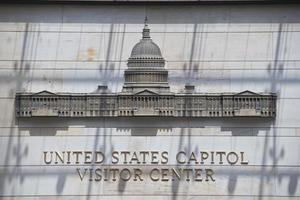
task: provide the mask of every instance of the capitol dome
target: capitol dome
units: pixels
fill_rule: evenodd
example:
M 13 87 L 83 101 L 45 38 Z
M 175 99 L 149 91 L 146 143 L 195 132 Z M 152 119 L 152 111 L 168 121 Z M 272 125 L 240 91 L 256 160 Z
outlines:
M 165 62 L 164 58 L 162 56 L 159 46 L 154 43 L 150 37 L 150 30 L 146 22 L 142 33 L 142 39 L 133 47 L 130 58 L 128 60 L 128 69 L 126 69 L 124 74 L 125 78 L 125 81 L 122 92 L 136 92 L 141 91 L 147 89 L 156 92 L 169 92 L 168 79 L 168 71 L 164 68 Z
M 150 39 L 142 39 L 141 41 L 134 46 L 131 53 L 131 57 L 129 58 L 162 58 L 161 52 L 159 47 Z
M 133 47 L 130 58 L 128 60 L 128 67 L 131 68 L 140 68 L 138 69 L 145 68 L 155 68 L 160 67 L 158 68 L 163 68 L 165 64 L 165 61 L 162 56 L 161 51 L 158 45 L 154 43 L 150 37 L 150 30 L 147 24 L 145 24 L 142 34 L 142 39 Z

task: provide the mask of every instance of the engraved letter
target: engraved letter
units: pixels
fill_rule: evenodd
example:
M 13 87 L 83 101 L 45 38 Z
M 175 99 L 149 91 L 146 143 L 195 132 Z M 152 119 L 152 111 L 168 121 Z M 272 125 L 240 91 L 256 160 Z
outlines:
M 212 169 L 205 169 L 206 174 L 206 178 L 205 181 L 209 181 L 209 176 L 210 178 L 214 183 L 215 179 L 213 178 L 214 172 Z
M 186 153 L 183 151 L 181 151 L 177 154 L 176 159 L 179 164 L 185 164 L 186 163 L 186 159 L 182 160 L 179 159 L 181 153 L 182 154 L 185 156 L 186 156 Z
M 241 154 L 241 164 L 244 165 L 248 165 L 249 161 L 248 160 L 244 160 L 244 152 L 240 152 Z
M 51 164 L 52 160 L 52 156 L 53 152 L 51 151 L 49 152 L 50 154 L 50 160 L 47 161 L 47 154 L 48 152 L 46 151 L 42 153 L 44 153 L 44 163 L 47 164 Z
M 76 169 L 81 180 L 82 181 L 88 169 L 86 168 L 85 167 L 84 172 L 82 175 L 81 170 L 82 169 L 78 168 Z

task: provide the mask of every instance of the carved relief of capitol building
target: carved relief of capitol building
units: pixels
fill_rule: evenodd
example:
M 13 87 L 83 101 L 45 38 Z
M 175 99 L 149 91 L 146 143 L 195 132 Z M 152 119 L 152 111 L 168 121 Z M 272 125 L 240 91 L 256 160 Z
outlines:
M 143 37 L 133 48 L 128 63 L 128 67 L 125 71 L 125 82 L 122 91 L 118 93 L 111 93 L 106 86 L 98 86 L 97 92 L 81 94 L 83 93 L 52 93 L 47 91 L 43 91 L 38 93 L 16 93 L 16 117 L 40 117 L 45 116 L 68 117 L 101 117 L 136 116 L 160 116 L 185 117 L 275 117 L 276 113 L 276 93 L 264 94 L 247 91 L 239 93 L 218 93 L 213 94 L 197 93 L 194 90 L 194 86 L 190 85 L 185 86 L 184 92 L 178 93 L 171 92 L 168 82 L 168 72 L 164 67 L 165 61 L 158 46 L 150 39 L 150 30 L 146 24 L 143 30 Z

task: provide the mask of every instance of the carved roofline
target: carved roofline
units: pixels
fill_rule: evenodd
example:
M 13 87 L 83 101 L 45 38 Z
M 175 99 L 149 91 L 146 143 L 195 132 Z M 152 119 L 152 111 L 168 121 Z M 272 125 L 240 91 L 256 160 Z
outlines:
M 135 93 L 132 94 L 137 95 L 138 95 L 145 92 L 149 92 L 150 94 L 159 95 L 159 94 L 155 92 L 148 89 L 144 89 L 144 90 L 139 91 Z
M 247 92 L 252 93 L 244 96 L 250 96 L 255 95 L 262 96 L 277 96 L 277 94 L 275 93 L 257 93 L 247 90 L 237 93 L 232 92 L 232 93 L 225 92 L 223 93 L 207 93 L 195 92 L 191 93 L 181 92 L 176 93 L 172 92 L 160 92 L 158 93 L 148 89 L 144 89 L 137 92 L 131 92 L 133 93 L 125 92 L 127 93 L 122 92 L 118 92 L 114 93 L 113 92 L 109 93 L 97 93 L 93 92 L 89 93 L 70 93 L 66 92 L 66 93 L 63 92 L 55 93 L 45 90 L 36 93 L 28 92 L 20 92 L 15 94 L 18 96 L 36 96 L 43 95 L 45 94 L 41 94 L 44 92 L 48 93 L 46 94 L 45 95 L 64 96 L 75 96 L 73 97 L 80 96 L 119 96 L 126 95 L 130 96 L 133 95 L 137 95 L 143 92 L 148 91 L 148 92 L 153 94 L 154 95 L 162 96 L 166 95 L 183 96 L 243 96 L 243 93 Z
M 58 95 L 55 93 L 51 92 L 47 90 L 43 90 L 43 91 L 32 94 L 34 95 Z M 44 93 L 45 94 L 43 94 L 43 93 Z
M 239 93 L 234 94 L 234 96 L 241 95 L 262 95 L 258 93 L 255 93 L 255 92 L 248 90 L 244 90 L 246 91 L 243 91 Z

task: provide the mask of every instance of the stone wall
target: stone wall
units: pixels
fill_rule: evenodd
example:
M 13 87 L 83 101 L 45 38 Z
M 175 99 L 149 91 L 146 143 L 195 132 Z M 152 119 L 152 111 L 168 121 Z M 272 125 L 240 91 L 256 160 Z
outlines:
M 300 92 L 299 88 L 300 78 L 300 5 L 294 5 L 171 5 L 101 5 L 97 4 L 85 5 L 74 4 L 10 5 L 0 5 L 0 111 L 0 148 L 2 155 L 0 159 L 0 196 L 4 199 L 33 199 L 37 197 L 45 199 L 120 199 L 119 194 L 124 199 L 173 199 L 297 199 L 300 195 L 300 126 Z M 140 40 L 145 15 L 148 16 L 152 39 L 161 49 L 169 74 L 169 83 L 172 91 L 181 92 L 186 84 L 194 85 L 197 92 L 209 93 L 238 92 L 249 90 L 256 92 L 277 93 L 277 111 L 275 120 L 265 119 L 199 119 L 189 118 L 179 119 L 146 117 L 142 118 L 124 118 L 72 119 L 61 120 L 53 119 L 16 119 L 14 111 L 14 100 L 16 92 L 38 92 L 44 90 L 59 92 L 85 93 L 94 91 L 98 85 L 107 85 L 114 92 L 120 92 L 124 82 L 123 75 L 132 47 Z M 76 172 L 77 165 L 46 165 L 43 161 L 43 151 L 67 151 L 91 151 L 100 150 L 109 156 L 113 151 L 168 151 L 171 158 L 179 151 L 193 152 L 206 151 L 231 151 L 244 152 L 249 162 L 247 165 L 237 164 L 206 164 L 199 167 L 214 168 L 216 181 L 190 182 L 160 181 L 100 182 L 81 180 Z M 166 167 L 176 167 L 178 163 L 171 159 Z M 142 166 L 146 171 L 153 166 L 147 164 Z

